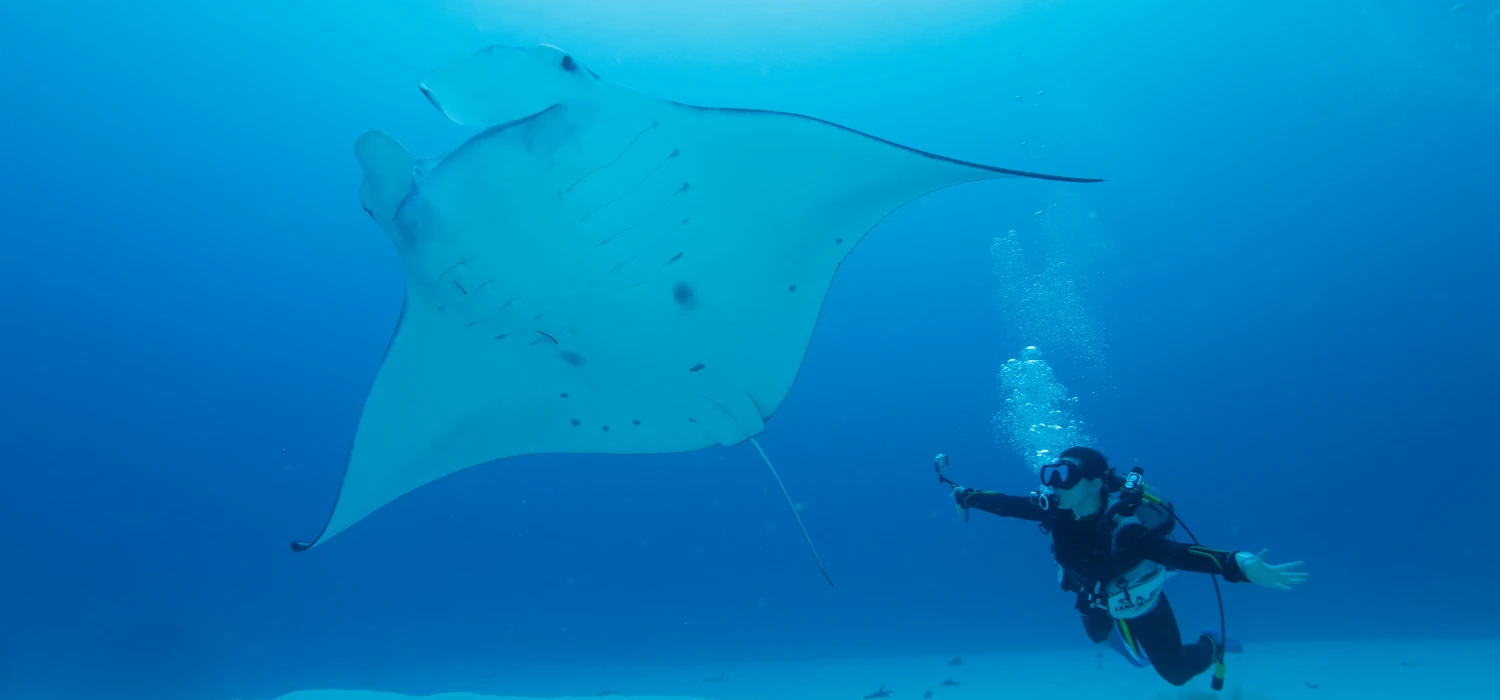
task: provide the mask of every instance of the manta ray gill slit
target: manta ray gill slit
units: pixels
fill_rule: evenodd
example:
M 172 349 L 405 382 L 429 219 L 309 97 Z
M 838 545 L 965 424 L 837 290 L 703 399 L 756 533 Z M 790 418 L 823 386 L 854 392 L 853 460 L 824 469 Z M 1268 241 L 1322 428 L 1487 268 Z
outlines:
M 689 191 L 692 185 L 688 182 L 684 182 L 681 187 L 668 196 L 649 213 L 635 223 L 608 236 L 599 242 L 596 247 L 602 246 L 620 235 L 638 228 L 652 219 L 669 203 L 679 195 Z M 687 223 L 685 219 L 682 223 Z
M 617 163 L 622 157 L 628 153 L 645 133 L 657 127 L 658 123 L 653 120 L 651 124 L 641 129 L 632 139 L 615 157 L 605 164 L 596 167 L 577 179 L 564 190 L 564 193 L 571 192 L 576 186 L 589 177 Z M 657 168 L 667 160 L 676 156 L 678 152 L 674 149 L 671 154 L 658 163 Z M 647 173 L 646 177 L 655 172 L 656 168 Z M 611 200 L 604 205 L 606 205 L 616 200 Z M 644 178 L 640 181 L 644 183 Z

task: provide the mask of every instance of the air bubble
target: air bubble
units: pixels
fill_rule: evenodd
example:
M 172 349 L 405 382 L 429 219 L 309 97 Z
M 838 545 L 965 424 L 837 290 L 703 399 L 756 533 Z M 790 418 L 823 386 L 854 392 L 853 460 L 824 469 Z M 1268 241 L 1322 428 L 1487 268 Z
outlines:
M 1028 346 L 1021 352 L 1021 359 L 1009 359 L 1002 367 L 999 376 L 1002 386 L 1003 409 L 992 416 L 996 436 L 1029 464 L 1034 472 L 1053 460 L 1053 455 L 1071 446 L 1091 444 L 1093 439 L 1083 430 L 1083 422 L 1074 415 L 1078 398 L 1068 396 L 1067 389 L 1054 377 L 1051 367 L 1043 360 L 1041 350 L 1035 346 Z

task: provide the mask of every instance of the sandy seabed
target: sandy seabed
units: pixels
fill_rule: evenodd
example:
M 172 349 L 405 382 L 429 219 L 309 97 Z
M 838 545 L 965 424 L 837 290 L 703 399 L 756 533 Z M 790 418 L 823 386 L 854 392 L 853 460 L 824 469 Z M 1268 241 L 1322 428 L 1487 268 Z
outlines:
M 556 692 L 523 695 L 456 693 L 421 696 L 429 700 L 508 700 L 618 697 L 645 700 L 860 700 L 869 696 L 897 700 L 1057 699 L 1062 700 L 1296 700 L 1451 700 L 1461 698 L 1500 698 L 1500 643 L 1499 639 L 1472 641 L 1380 641 L 1247 644 L 1242 653 L 1229 655 L 1225 687 L 1217 692 L 1210 688 L 1211 670 L 1182 687 L 1170 686 L 1149 669 L 1136 669 L 1106 648 L 963 656 L 961 665 L 950 665 L 952 657 L 856 659 L 715 666 L 580 668 L 554 672 Z M 277 700 L 405 700 L 411 696 L 360 690 L 322 689 L 293 692 Z M 506 677 L 486 680 L 485 687 L 506 687 Z M 528 678 L 521 684 L 531 691 L 540 686 L 537 678 Z

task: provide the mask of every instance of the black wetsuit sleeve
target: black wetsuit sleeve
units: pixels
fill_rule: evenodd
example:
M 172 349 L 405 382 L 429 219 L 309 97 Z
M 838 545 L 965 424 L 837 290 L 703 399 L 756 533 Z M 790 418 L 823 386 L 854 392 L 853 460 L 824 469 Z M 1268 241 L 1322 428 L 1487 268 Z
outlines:
M 1226 581 L 1235 583 L 1248 581 L 1237 564 L 1234 551 L 1218 550 L 1159 537 L 1146 537 L 1138 540 L 1132 545 L 1126 545 L 1145 558 L 1173 569 L 1184 571 L 1222 575 Z
M 1043 521 L 1047 513 L 1028 497 L 1012 496 L 996 492 L 971 489 L 963 489 L 954 493 L 955 501 L 965 509 L 974 508 L 1003 517 L 1039 522 Z

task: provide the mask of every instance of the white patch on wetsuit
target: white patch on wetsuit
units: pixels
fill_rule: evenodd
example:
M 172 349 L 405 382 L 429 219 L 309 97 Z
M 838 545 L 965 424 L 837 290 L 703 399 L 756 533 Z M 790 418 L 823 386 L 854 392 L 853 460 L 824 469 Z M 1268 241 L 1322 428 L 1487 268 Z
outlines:
M 1158 603 L 1167 578 L 1175 573 L 1156 563 L 1146 561 L 1112 582 L 1106 608 L 1110 615 L 1116 619 L 1132 619 L 1146 614 L 1153 610 Z M 1123 582 L 1127 584 L 1122 588 L 1119 584 Z

